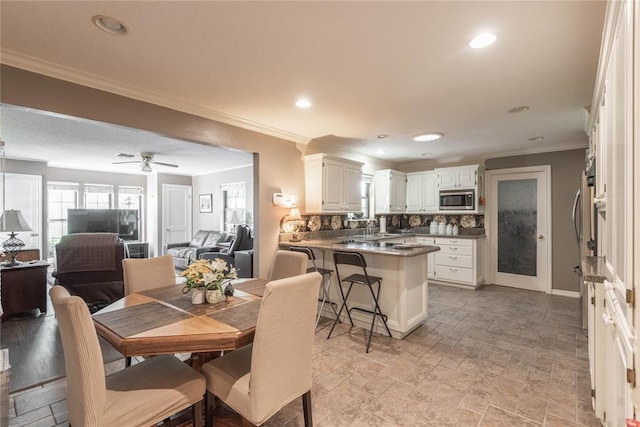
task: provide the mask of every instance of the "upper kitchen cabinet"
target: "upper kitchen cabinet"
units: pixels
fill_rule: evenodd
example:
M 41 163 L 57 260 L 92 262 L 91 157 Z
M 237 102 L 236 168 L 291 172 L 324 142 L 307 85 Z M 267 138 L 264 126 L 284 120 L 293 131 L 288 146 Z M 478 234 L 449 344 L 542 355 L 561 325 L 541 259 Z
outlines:
M 435 169 L 437 176 L 438 186 L 440 190 L 457 189 L 469 189 L 476 188 L 478 183 L 479 165 L 474 165 L 470 166 L 466 166 Z
M 428 171 L 424 172 L 415 172 L 407 174 L 406 199 L 406 213 L 433 213 L 438 212 L 438 191 L 435 171 Z
M 405 173 L 389 169 L 375 172 L 374 177 L 375 213 L 378 214 L 401 213 L 405 213 L 406 195 L 406 183 L 407 178 Z
M 306 209 L 306 213 L 341 213 L 358 212 L 362 210 L 361 199 L 362 163 L 347 160 L 320 153 L 305 156 Z

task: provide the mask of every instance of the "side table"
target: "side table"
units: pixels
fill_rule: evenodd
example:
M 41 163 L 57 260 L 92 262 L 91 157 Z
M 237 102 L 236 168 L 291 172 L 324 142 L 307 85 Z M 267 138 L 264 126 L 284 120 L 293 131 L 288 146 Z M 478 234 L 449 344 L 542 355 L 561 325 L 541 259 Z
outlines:
M 0 266 L 0 295 L 3 312 L 2 317 L 2 321 L 11 314 L 23 312 L 38 308 L 41 313 L 46 313 L 47 309 L 46 289 L 47 287 L 47 272 L 48 262 L 41 260 L 35 260 L 37 261 L 25 262 L 17 266 L 10 267 Z

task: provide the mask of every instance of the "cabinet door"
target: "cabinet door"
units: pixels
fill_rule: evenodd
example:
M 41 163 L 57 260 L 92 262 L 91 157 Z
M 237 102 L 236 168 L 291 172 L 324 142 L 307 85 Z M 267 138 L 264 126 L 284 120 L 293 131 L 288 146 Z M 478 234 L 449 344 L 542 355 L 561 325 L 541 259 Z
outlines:
M 390 188 L 391 190 L 390 175 L 387 173 L 376 173 L 373 178 L 375 199 L 375 213 L 378 214 L 390 213 L 391 211 Z
M 343 173 L 344 179 L 344 211 L 349 212 L 362 212 L 362 200 L 361 191 L 362 173 L 361 168 L 350 165 L 345 165 Z
M 457 188 L 475 188 L 477 182 L 476 179 L 477 170 L 474 166 L 470 168 L 458 168 L 458 173 Z
M 391 196 L 391 212 L 397 213 L 400 212 L 405 212 L 406 200 L 406 175 L 402 173 L 391 173 Z
M 425 194 L 423 187 L 425 180 L 425 174 L 420 173 L 420 174 L 407 174 L 406 191 L 406 209 L 407 213 L 419 213 L 424 210 L 423 198 L 423 194 Z M 435 176 L 432 180 L 435 185 Z
M 423 184 L 423 210 L 427 212 L 437 212 L 439 208 L 439 197 L 437 185 L 436 173 L 432 171 L 424 173 Z
M 325 158 L 323 166 L 323 203 L 322 210 L 329 212 L 338 212 L 343 210 L 343 197 L 344 185 L 343 174 L 344 168 L 342 164 Z
M 440 190 L 453 189 L 457 187 L 457 177 L 458 175 L 456 171 L 452 170 L 442 171 L 438 172 L 438 185 Z

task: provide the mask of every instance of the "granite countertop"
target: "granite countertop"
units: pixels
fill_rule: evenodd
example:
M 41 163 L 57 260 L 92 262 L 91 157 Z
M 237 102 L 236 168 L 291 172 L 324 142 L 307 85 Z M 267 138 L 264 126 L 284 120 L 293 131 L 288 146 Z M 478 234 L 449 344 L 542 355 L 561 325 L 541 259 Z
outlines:
M 441 249 L 437 246 L 420 244 L 416 243 L 388 243 L 383 240 L 375 241 L 356 241 L 345 243 L 343 238 L 338 239 L 305 240 L 298 242 L 283 241 L 278 245 L 285 249 L 295 245 L 304 246 L 317 249 L 342 250 L 347 250 L 379 255 L 384 255 L 406 257 L 411 257 L 435 252 Z
M 581 263 L 582 273 L 582 279 L 586 281 L 598 283 L 602 283 L 606 280 L 611 280 L 607 275 L 606 262 L 604 257 L 599 257 L 587 256 L 583 258 Z
M 453 235 L 431 234 L 419 233 L 413 234 L 404 234 L 401 236 L 415 236 L 431 238 L 436 238 L 457 239 L 481 239 L 487 237 L 484 235 Z

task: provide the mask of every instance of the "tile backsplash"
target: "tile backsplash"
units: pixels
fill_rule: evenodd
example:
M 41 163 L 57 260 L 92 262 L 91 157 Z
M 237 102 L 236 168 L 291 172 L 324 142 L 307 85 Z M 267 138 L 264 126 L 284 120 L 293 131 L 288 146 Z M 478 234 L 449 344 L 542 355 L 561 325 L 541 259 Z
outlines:
M 484 229 L 484 215 L 456 215 L 440 214 L 428 215 L 406 214 L 399 214 L 395 215 L 385 215 L 387 227 L 387 231 L 394 231 L 405 229 L 428 227 L 432 221 L 441 222 L 448 224 L 457 225 L 463 229 Z M 371 220 L 356 220 L 348 219 L 348 215 L 302 215 L 303 220 L 295 223 L 296 232 L 312 232 L 334 230 L 347 230 L 370 227 L 378 228 L 380 215 L 376 215 L 376 218 Z M 280 228 L 280 232 L 285 233 L 289 231 L 284 229 L 285 225 L 281 223 Z M 293 227 L 289 223 L 286 227 Z

